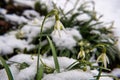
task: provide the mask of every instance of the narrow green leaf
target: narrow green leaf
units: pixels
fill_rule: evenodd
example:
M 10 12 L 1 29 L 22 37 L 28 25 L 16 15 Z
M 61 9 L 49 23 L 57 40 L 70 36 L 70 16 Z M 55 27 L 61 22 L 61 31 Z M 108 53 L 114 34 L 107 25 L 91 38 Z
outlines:
M 44 69 L 42 63 L 39 68 L 39 70 L 37 74 L 37 80 L 42 80 L 43 74 Z
M 58 61 L 55 48 L 52 42 L 48 36 L 47 37 L 47 38 L 51 48 L 53 57 L 54 58 L 55 68 L 58 73 L 60 72 L 59 64 Z
M 0 61 L 1 61 L 3 66 L 4 66 L 5 69 L 9 80 L 14 80 L 11 72 L 9 68 L 4 59 L 0 56 Z

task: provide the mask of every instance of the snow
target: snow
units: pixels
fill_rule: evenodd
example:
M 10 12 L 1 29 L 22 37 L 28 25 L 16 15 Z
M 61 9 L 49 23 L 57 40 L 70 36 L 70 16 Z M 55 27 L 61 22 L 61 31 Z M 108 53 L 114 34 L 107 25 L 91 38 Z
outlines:
M 87 80 L 94 79 L 92 74 L 90 72 L 86 72 L 79 70 L 73 70 L 64 72 L 60 73 L 54 74 L 49 74 L 45 76 L 42 80 L 79 80 L 77 79 L 82 80 Z
M 63 9 L 65 13 L 73 9 L 76 4 L 76 1 L 77 1 L 77 4 L 81 5 L 80 4 L 84 1 L 76 0 L 54 0 L 53 1 L 56 5 L 57 7 Z M 68 1 L 70 2 L 67 2 Z M 72 5 L 72 6 L 71 7 L 71 5 Z
M 82 37 L 79 32 L 75 29 L 66 28 L 65 30 L 54 30 L 51 35 L 52 39 L 56 46 L 60 49 L 65 49 L 66 48 L 72 50 L 73 47 L 76 46 L 77 42 L 74 38 L 76 38 L 80 40 L 81 38 L 82 40 Z
M 21 52 L 26 48 L 28 50 L 32 49 L 36 46 L 30 43 L 40 32 L 42 22 L 44 18 L 44 16 L 40 16 L 36 11 L 32 10 L 25 10 L 22 15 L 24 16 L 19 16 L 15 14 L 6 14 L 7 11 L 4 9 L 0 8 L 0 14 L 4 15 L 7 21 L 15 22 L 19 24 L 26 23 L 24 26 L 16 31 L 12 31 L 7 33 L 4 35 L 0 36 L 0 55 L 4 55 L 13 53 L 13 51 L 16 47 L 17 48 L 21 50 Z M 33 80 L 36 74 L 36 68 L 37 56 L 29 55 L 21 53 L 17 55 L 15 56 L 14 56 L 7 61 L 11 66 L 10 67 L 12 73 L 15 80 Z M 58 61 L 60 66 L 60 73 L 56 73 L 56 72 L 46 75 L 47 74 L 44 75 L 42 80 L 76 80 L 80 79 L 83 80 L 94 79 L 93 75 L 94 76 L 95 76 L 99 73 L 98 72 L 97 70 L 88 71 L 84 72 L 84 71 L 78 69 L 76 70 L 67 71 L 66 68 L 71 64 L 76 61 L 76 60 L 65 57 L 58 57 Z M 56 46 L 60 49 L 64 49 L 66 48 L 72 50 L 74 46 L 76 46 L 78 40 L 82 39 L 82 37 L 77 28 L 66 28 L 62 30 L 54 30 L 51 34 L 52 39 Z M 119 1 L 117 0 L 110 0 L 112 1 L 106 0 L 94 0 L 96 4 L 96 10 L 101 13 L 98 14 L 103 14 L 104 16 L 102 19 L 103 21 L 108 22 L 115 20 L 115 35 L 119 36 L 120 33 L 119 28 L 119 23 L 120 21 L 119 16 L 120 10 L 118 10 L 119 5 Z M 66 12 L 74 8 L 73 7 L 73 6 L 77 0 L 69 0 L 70 2 L 68 3 L 67 4 L 65 0 L 53 0 L 54 3 L 56 3 L 58 8 L 60 8 L 64 9 L 64 12 Z M 14 0 L 16 6 L 17 5 L 29 6 L 33 8 L 34 8 L 34 5 L 37 0 Z M 49 29 L 54 26 L 55 21 L 53 17 L 52 18 L 48 18 L 45 22 L 43 29 L 43 31 L 45 31 Z M 52 68 L 55 68 L 53 57 L 42 57 L 43 62 L 48 66 Z M 5 69 L 0 69 L 0 79 L 3 80 L 8 80 L 7 77 L 7 73 L 6 75 Z M 30 65 L 30 66 L 24 69 L 20 70 L 19 70 L 17 62 L 18 63 L 22 63 L 24 62 Z M 52 3 L 49 2 L 52 0 L 44 1 L 46 0 L 41 0 L 41 2 L 47 5 L 49 12 L 52 8 Z M 110 73 L 116 76 L 120 76 L 120 69 L 115 69 Z M 90 18 L 86 15 L 83 15 L 78 17 L 76 18 L 82 20 L 84 19 L 86 19 Z M 16 36 L 16 34 L 22 34 L 22 37 L 26 37 L 28 39 L 18 39 Z M 108 77 L 101 77 L 100 80 L 113 80 L 112 78 Z M 99 34 L 100 36 L 100 32 L 94 30 L 90 32 L 92 33 Z M 119 41 L 118 45 L 120 48 L 120 38 Z M 108 74 L 106 73 L 101 73 L 106 75 Z M 78 3 L 82 4 L 80 2 L 80 1 Z M 33 16 L 35 17 L 31 17 L 31 15 Z M 26 16 L 27 18 L 23 17 Z M 77 41 L 76 39 L 77 37 Z
M 18 65 L 16 64 L 14 64 L 9 67 L 14 78 L 16 77 L 19 72 L 19 71 L 16 66 Z M 0 70 L 0 79 L 3 80 L 8 80 L 8 79 L 5 69 L 1 69 L 3 70 Z M 16 80 L 17 80 L 17 79 L 16 78 Z
M 0 14 L 5 15 L 7 12 L 7 10 L 2 8 L 0 8 Z
M 101 77 L 100 76 L 100 80 L 114 80 L 112 78 L 105 76 Z M 91 70 L 91 73 L 95 76 L 97 76 L 99 73 L 99 71 L 97 70 Z M 111 75 L 111 73 L 103 73 L 100 75 Z
M 24 17 L 23 16 L 19 16 L 15 14 L 6 14 L 5 16 L 6 20 L 13 22 L 15 22 L 19 24 L 26 23 L 27 23 L 28 20 Z
M 33 55 L 23 54 L 22 53 L 17 55 L 9 59 L 7 63 L 11 64 L 10 69 L 12 73 L 15 80 L 33 80 L 36 74 L 36 68 L 37 60 L 37 56 Z M 79 69 L 78 69 L 67 71 L 66 68 L 75 61 L 74 59 L 70 59 L 66 57 L 58 57 L 58 59 L 60 67 L 61 70 L 65 70 L 60 72 L 61 73 L 55 73 L 57 72 L 49 74 L 46 75 L 45 73 L 42 80 L 57 80 L 55 79 L 60 80 L 76 80 L 80 79 L 83 80 L 94 79 L 93 75 L 94 76 L 98 74 L 98 71 L 96 70 L 92 71 L 88 70 L 90 71 L 83 71 Z M 41 58 L 46 65 L 52 68 L 54 68 L 54 62 L 52 57 L 47 57 L 45 58 Z M 1 69 L 0 71 L 1 75 L 0 73 L 0 78 L 3 80 L 8 80 L 7 77 L 5 70 L 6 69 Z M 22 63 L 24 62 L 26 63 L 30 66 L 28 67 L 27 67 L 24 69 L 19 70 L 19 65 L 16 63 Z M 99 80 L 114 80 L 108 77 L 103 77 Z
M 0 44 L 1 42 L 0 49 L 0 54 L 5 55 L 5 54 L 9 54 L 13 53 L 13 50 L 17 48 L 23 51 L 26 47 L 28 51 L 29 50 L 30 50 L 34 48 L 35 47 L 32 43 L 31 45 L 31 41 L 36 37 L 37 37 L 40 32 L 42 22 L 44 18 L 45 17 L 39 17 L 31 19 L 33 20 L 25 21 L 21 19 L 21 18 L 14 14 L 10 15 L 11 14 L 6 14 L 8 15 L 5 15 L 8 20 L 16 22 L 20 24 L 23 22 L 24 22 L 28 23 L 22 27 L 22 28 L 15 31 L 11 31 L 7 33 L 4 35 L 0 36 Z M 45 23 L 43 29 L 43 31 L 45 31 L 49 29 L 53 26 L 54 22 L 53 17 L 49 18 L 48 18 Z M 24 39 L 18 39 L 21 38 L 26 38 L 26 40 Z M 22 15 L 21 17 L 23 17 Z
M 34 3 L 35 5 L 36 0 L 12 0 L 16 3 L 13 4 L 18 5 L 19 5 L 22 6 L 20 5 L 24 6 L 28 6 L 34 8 Z
M 59 57 L 58 60 L 59 66 L 60 64 L 60 69 L 63 70 L 65 69 L 70 65 L 76 61 L 75 59 L 64 57 Z M 55 62 L 54 61 L 52 57 L 45 57 L 49 60 L 45 62 L 45 63 L 48 62 L 48 61 L 50 62 L 48 63 L 47 63 L 49 66 L 50 63 L 51 62 Z M 53 65 L 55 64 L 53 63 L 51 63 Z M 52 67 L 54 68 L 56 67 L 54 66 Z M 52 66 L 50 66 L 51 68 Z
M 7 61 L 10 62 L 8 61 L 13 62 L 15 62 L 13 61 L 21 63 L 25 62 L 30 65 L 31 65 L 36 61 L 37 57 L 35 56 L 25 54 L 21 53 L 17 54 L 19 55 L 14 56 Z
M 22 54 L 19 54 L 15 56 L 14 56 L 8 60 L 8 63 L 11 64 L 12 68 L 14 67 L 16 71 L 16 72 L 13 71 L 15 70 L 11 70 L 12 72 L 13 73 L 13 72 L 16 73 L 15 75 L 14 73 L 13 75 L 15 79 L 16 80 L 27 80 L 25 79 L 29 80 L 33 79 L 35 77 L 36 73 L 36 68 L 37 60 L 37 56 L 35 56 L 24 54 L 20 53 Z M 74 62 L 75 60 L 64 57 L 59 57 L 58 60 L 59 61 L 61 66 L 60 65 L 61 69 L 65 68 L 64 69 Z M 46 65 L 51 67 L 54 68 L 54 62 L 52 57 L 47 57 L 49 58 L 42 58 L 43 61 Z M 19 69 L 17 65 L 16 67 L 16 63 L 23 63 L 24 62 L 30 65 L 30 66 L 24 69 L 20 70 Z M 0 77 L 5 80 L 8 80 L 4 78 L 6 78 L 6 73 L 3 73 L 4 72 L 6 71 L 3 69 L 1 70 L 0 71 L 2 73 L 4 74 L 0 74 Z M 62 59 L 63 62 L 61 62 Z
M 32 65 L 31 66 L 20 71 L 16 77 L 16 79 L 14 80 L 34 80 L 37 70 L 36 71 L 36 66 L 34 64 Z M 26 74 L 27 74 L 27 75 L 26 76 Z
M 89 33 L 101 35 L 101 33 L 100 32 L 96 30 L 93 30 Z
M 32 19 L 34 17 L 38 17 L 36 18 L 40 17 L 38 12 L 37 12 L 34 10 L 25 10 L 23 13 L 23 15 L 27 17 L 28 19 Z
M 3 35 L 5 36 L 0 36 L 0 43 L 1 43 L 0 47 L 1 51 L 0 50 L 1 53 L 0 54 L 4 55 L 7 54 L 13 53 L 13 51 L 16 47 L 17 48 L 21 50 L 24 50 L 26 47 L 29 51 L 31 48 L 34 48 L 34 45 L 29 45 L 29 43 L 24 40 L 15 39 L 17 38 L 13 35 Z
M 120 26 L 119 28 L 120 22 L 120 18 L 119 20 L 120 14 L 119 16 L 120 12 L 119 6 L 120 6 L 119 4 L 120 2 L 119 0 L 92 0 L 95 1 L 95 8 L 98 13 L 103 15 L 104 16 L 100 19 L 105 22 L 109 22 L 114 21 L 114 32 L 117 37 L 118 35 L 118 44 L 117 45 L 119 48 L 120 50 Z
M 31 42 L 35 36 L 36 37 L 39 33 L 40 31 L 40 27 L 36 26 L 32 26 L 26 25 L 20 30 L 24 33 L 24 37 L 26 37 L 28 42 Z
M 116 68 L 112 70 L 111 74 L 117 77 L 120 77 L 120 68 Z

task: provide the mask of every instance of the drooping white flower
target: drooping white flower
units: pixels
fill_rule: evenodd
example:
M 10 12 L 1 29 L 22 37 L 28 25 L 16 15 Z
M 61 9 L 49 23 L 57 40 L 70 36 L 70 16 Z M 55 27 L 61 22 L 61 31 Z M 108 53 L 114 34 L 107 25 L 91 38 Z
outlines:
M 102 62 L 105 68 L 107 68 L 107 64 L 109 64 L 109 60 L 106 54 L 107 53 L 103 53 L 97 58 L 97 62 Z
M 54 30 L 61 30 L 65 29 L 63 25 L 60 21 L 61 20 L 57 20 L 54 27 Z
M 84 59 L 85 57 L 85 52 L 81 47 L 79 54 L 78 52 L 78 58 L 77 56 L 78 60 L 80 58 Z

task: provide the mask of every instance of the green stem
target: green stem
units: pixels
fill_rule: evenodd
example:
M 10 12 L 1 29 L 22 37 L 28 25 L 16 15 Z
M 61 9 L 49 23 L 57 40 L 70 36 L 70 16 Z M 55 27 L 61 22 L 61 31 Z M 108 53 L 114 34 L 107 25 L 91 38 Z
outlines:
M 41 58 L 40 59 L 41 46 L 41 38 L 42 38 L 41 34 L 42 36 L 43 26 L 47 17 L 45 17 L 42 23 L 39 36 L 39 38 L 40 36 L 39 41 L 38 53 L 37 62 L 37 80 L 39 80 L 39 67 L 40 69 L 39 63 L 39 59 L 43 65 L 44 64 Z
M 56 9 L 53 10 L 47 14 L 47 17 L 46 15 L 42 23 L 39 36 L 39 44 L 38 51 L 37 64 L 37 80 L 39 80 L 39 68 L 40 68 L 39 64 L 39 60 L 40 60 L 42 65 L 45 65 L 40 57 L 41 47 L 41 42 L 42 36 L 43 26 L 45 22 L 46 18 L 47 18 L 52 15 L 54 14 L 56 19 L 59 19 L 58 12 Z
M 96 79 L 97 80 L 99 80 L 101 76 L 102 70 L 102 69 L 101 67 L 98 75 Z M 103 62 L 102 65 L 103 67 Z

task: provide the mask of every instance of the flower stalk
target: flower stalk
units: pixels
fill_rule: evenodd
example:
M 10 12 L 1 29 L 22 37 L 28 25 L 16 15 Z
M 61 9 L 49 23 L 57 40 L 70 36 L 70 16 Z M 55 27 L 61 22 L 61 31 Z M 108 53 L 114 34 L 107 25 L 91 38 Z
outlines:
M 49 16 L 54 15 L 55 15 L 55 19 L 58 20 L 59 20 L 58 11 L 55 9 L 53 10 L 47 14 L 47 17 L 46 15 L 42 23 L 39 36 L 39 43 L 38 52 L 37 65 L 37 80 L 41 79 L 39 77 L 40 64 L 39 66 L 39 59 L 41 62 L 43 66 L 44 64 L 41 58 L 40 59 L 41 47 L 41 42 L 42 36 L 41 36 L 43 32 L 43 28 L 45 21 Z

